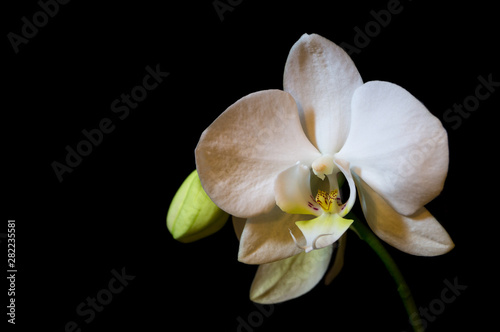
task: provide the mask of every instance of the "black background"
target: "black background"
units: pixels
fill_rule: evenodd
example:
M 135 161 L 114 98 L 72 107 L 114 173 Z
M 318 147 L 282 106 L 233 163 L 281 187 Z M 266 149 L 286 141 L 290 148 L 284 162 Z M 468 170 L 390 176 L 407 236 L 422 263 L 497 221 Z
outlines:
M 59 12 L 15 53 L 7 35 L 10 31 L 20 35 L 24 16 L 31 20 L 40 7 L 35 0 L 3 5 L 3 127 L 5 147 L 4 167 L 4 220 L 0 232 L 7 232 L 7 218 L 16 219 L 16 330 L 32 328 L 63 332 L 68 321 L 75 321 L 83 331 L 157 330 L 168 331 L 236 331 L 240 320 L 253 319 L 253 331 L 310 330 L 341 331 L 410 331 L 408 320 L 393 283 L 380 261 L 353 233 L 349 233 L 344 270 L 329 287 L 320 284 L 301 298 L 263 309 L 273 312 L 265 318 L 247 296 L 256 267 L 237 262 L 238 243 L 230 222 L 216 235 L 188 245 L 175 242 L 164 225 L 168 206 L 178 186 L 194 168 L 194 150 L 201 132 L 230 104 L 249 93 L 270 88 L 282 89 L 283 68 L 291 45 L 304 33 L 317 33 L 333 41 L 354 45 L 355 27 L 362 29 L 374 19 L 370 12 L 386 9 L 389 1 L 350 2 L 302 1 L 243 1 L 224 14 L 221 22 L 211 0 L 162 3 L 153 1 L 107 2 L 72 1 L 59 7 Z M 497 222 L 494 187 L 499 91 L 494 92 L 454 130 L 452 122 L 443 122 L 448 131 L 450 147 L 450 168 L 444 192 L 428 206 L 454 240 L 456 248 L 447 255 L 432 258 L 414 257 L 388 247 L 404 274 L 419 307 L 426 308 L 440 300 L 446 280 L 468 286 L 428 324 L 428 331 L 451 331 L 469 326 L 479 330 L 498 326 L 498 287 L 496 234 Z M 406 88 L 442 120 L 445 111 L 474 93 L 480 76 L 499 81 L 498 22 L 495 8 L 486 1 L 440 3 L 401 0 L 402 11 L 370 39 L 370 43 L 352 57 L 364 81 L 387 80 Z M 64 163 L 67 145 L 74 148 L 84 137 L 81 131 L 96 128 L 103 117 L 111 119 L 116 128 L 59 183 L 51 165 L 55 161 Z M 123 121 L 111 111 L 110 104 L 142 83 L 146 65 L 170 73 Z M 113 268 L 136 277 L 88 323 L 75 311 L 78 305 L 109 286 Z M 7 288 L 5 281 L 1 294 L 2 320 L 6 322 Z M 1 258 L 7 261 L 7 249 L 3 240 Z

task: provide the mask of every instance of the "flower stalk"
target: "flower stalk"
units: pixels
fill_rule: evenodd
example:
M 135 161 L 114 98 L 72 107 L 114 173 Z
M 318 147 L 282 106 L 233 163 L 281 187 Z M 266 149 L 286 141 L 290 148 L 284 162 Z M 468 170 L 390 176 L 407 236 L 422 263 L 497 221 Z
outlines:
M 350 219 L 354 220 L 350 227 L 358 236 L 362 240 L 366 242 L 375 252 L 384 264 L 389 273 L 396 283 L 398 292 L 404 305 L 410 319 L 409 320 L 415 332 L 423 332 L 424 330 L 423 324 L 419 315 L 415 315 L 418 311 L 409 287 L 397 265 L 383 245 L 374 233 L 366 226 L 351 212 L 346 216 Z

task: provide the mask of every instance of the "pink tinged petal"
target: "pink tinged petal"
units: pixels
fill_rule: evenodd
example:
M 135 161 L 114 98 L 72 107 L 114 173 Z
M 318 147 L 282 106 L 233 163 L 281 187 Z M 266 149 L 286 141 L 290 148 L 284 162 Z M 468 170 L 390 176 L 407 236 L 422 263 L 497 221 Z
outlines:
M 444 254 L 453 249 L 454 244 L 447 232 L 431 214 L 428 210 L 423 207 L 417 210 L 413 215 L 409 216 L 401 215 L 396 211 L 379 195 L 359 177 L 355 173 L 356 184 L 358 185 L 361 204 L 364 214 L 369 225 L 376 235 L 389 244 L 402 251 L 411 254 L 421 256 L 434 256 Z
M 196 149 L 196 163 L 200 179 L 204 189 L 215 204 L 225 211 L 238 217 L 247 218 L 268 212 L 275 206 L 274 191 L 274 182 L 277 175 L 299 161 L 309 164 L 321 155 L 309 141 L 301 128 L 296 102 L 290 94 L 277 90 L 267 90 L 254 93 L 240 99 L 219 116 L 203 133 Z
M 283 302 L 300 296 L 310 291 L 321 279 L 324 275 L 328 267 L 332 253 L 332 246 L 326 248 L 308 253 L 303 252 L 292 257 L 272 263 L 261 265 L 258 269 L 250 290 L 250 299 L 255 302 L 263 304 L 271 304 Z
M 448 168 L 448 149 L 447 134 L 440 121 L 427 110 L 425 106 L 403 88 L 389 82 L 374 81 L 365 84 L 356 90 L 352 100 L 352 121 L 350 133 L 341 151 L 337 154 L 338 158 L 349 161 L 353 170 L 398 212 L 404 215 L 410 215 L 437 196 L 442 189 Z
M 309 216 L 301 215 L 293 215 L 283 212 L 277 205 L 271 212 L 255 217 L 247 219 L 240 240 L 240 245 L 238 255 L 238 260 L 247 264 L 262 264 L 284 259 L 297 254 L 303 251 L 296 246 L 289 233 L 289 228 L 294 227 L 296 221 L 309 218 Z
M 332 244 L 338 240 L 347 230 L 353 222 L 353 220 L 343 218 L 337 214 L 324 213 L 320 216 L 310 220 L 306 220 L 295 222 L 301 232 L 305 240 L 305 244 L 301 244 L 295 235 L 290 230 L 292 237 L 298 246 L 308 252 L 317 249 L 323 248 Z
M 301 122 L 308 137 L 323 154 L 333 154 L 339 151 L 348 135 L 351 113 L 351 101 L 354 91 L 363 84 L 361 77 L 353 62 L 344 50 L 332 42 L 316 34 L 309 35 L 305 34 L 292 46 L 285 66 L 284 79 L 284 90 L 292 94 L 299 105 L 299 110 L 301 114 Z
M 276 203 L 281 209 L 283 211 L 290 214 L 308 214 L 317 216 L 321 215 L 322 211 L 311 192 L 310 177 L 310 168 L 303 164 L 297 163 L 297 164 L 280 173 L 276 179 L 274 188 Z

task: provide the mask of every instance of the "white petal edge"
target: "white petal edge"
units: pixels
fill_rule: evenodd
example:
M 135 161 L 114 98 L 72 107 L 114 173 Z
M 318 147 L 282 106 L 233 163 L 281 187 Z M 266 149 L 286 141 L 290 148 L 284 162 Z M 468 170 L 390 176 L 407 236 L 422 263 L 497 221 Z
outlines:
M 446 231 L 425 207 L 418 209 L 416 213 L 410 216 L 403 216 L 398 213 L 380 196 L 361 179 L 357 174 L 353 172 L 358 188 L 362 209 L 369 226 L 377 236 L 392 246 L 406 253 L 419 256 L 435 256 L 445 254 L 454 248 L 454 244 L 449 235 Z
M 334 157 L 334 163 L 343 174 L 348 184 L 350 192 L 349 197 L 345 203 L 345 204 L 339 216 L 344 217 L 351 210 L 355 202 L 356 198 L 356 188 L 355 183 L 353 177 L 351 173 L 350 167 L 350 163 L 337 157 Z
M 350 57 L 343 49 L 327 39 L 316 34 L 304 34 L 292 47 L 288 56 L 284 73 L 284 90 L 292 94 L 298 104 L 301 115 L 301 122 L 308 137 L 323 154 L 334 154 L 340 150 L 348 134 L 351 114 L 350 112 L 352 95 L 357 88 L 362 85 L 362 79 L 356 67 Z
M 290 94 L 279 90 L 265 90 L 245 96 L 233 104 L 214 121 L 203 133 L 195 151 L 196 165 L 203 188 L 215 204 L 228 213 L 243 218 L 247 218 L 268 212 L 274 207 L 274 179 L 280 172 L 300 161 L 310 165 L 320 154 L 305 136 L 300 123 L 296 102 Z
M 448 168 L 448 149 L 447 134 L 440 121 L 428 111 L 424 105 L 402 87 L 388 82 L 374 81 L 366 83 L 355 91 L 352 101 L 352 119 L 350 132 L 345 144 L 336 157 L 349 161 L 354 171 L 372 188 L 380 195 L 400 214 L 411 215 L 438 195 L 442 191 Z
M 268 213 L 247 219 L 241 235 L 238 256 L 238 261 L 248 264 L 263 264 L 285 259 L 303 251 L 296 245 L 289 233 L 289 228 L 294 227 L 296 221 L 313 218 L 313 216 L 294 214 L 294 215 L 283 212 L 279 207 L 275 206 L 275 208 Z
M 333 248 L 331 246 L 308 253 L 303 252 L 287 259 L 268 264 L 260 265 L 258 269 L 250 290 L 250 299 L 256 303 L 267 304 L 273 304 L 283 302 L 300 296 L 310 291 L 323 277 L 329 265 Z

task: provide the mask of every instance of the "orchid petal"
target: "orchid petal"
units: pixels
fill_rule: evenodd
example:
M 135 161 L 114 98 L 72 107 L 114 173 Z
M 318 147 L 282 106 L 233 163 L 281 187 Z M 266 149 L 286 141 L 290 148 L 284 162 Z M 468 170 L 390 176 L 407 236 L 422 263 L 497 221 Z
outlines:
M 293 165 L 298 161 L 309 164 L 320 155 L 316 148 L 309 142 L 302 129 L 295 100 L 290 94 L 277 90 L 267 90 L 254 93 L 240 99 L 219 116 L 203 133 L 196 149 L 196 163 L 202 185 L 209 197 L 223 210 L 235 216 L 246 218 L 269 212 L 275 205 L 273 185 L 275 178 L 279 173 Z
M 261 265 L 258 269 L 250 290 L 250 299 L 255 302 L 263 304 L 271 304 L 283 302 L 300 296 L 308 292 L 320 281 L 328 267 L 332 253 L 332 247 L 331 246 L 308 253 L 303 252 L 299 254 L 289 258 L 268 264 Z
M 262 264 L 284 259 L 297 254 L 303 251 L 296 246 L 289 233 L 289 228 L 294 227 L 296 221 L 310 217 L 303 215 L 294 215 L 283 212 L 277 205 L 271 212 L 255 217 L 247 219 L 242 233 L 240 239 L 240 243 L 238 255 L 238 260 L 247 264 Z
M 341 151 L 337 154 L 338 158 L 349 161 L 357 174 L 398 212 L 404 215 L 410 215 L 437 196 L 442 190 L 448 167 L 448 151 L 447 134 L 440 121 L 427 110 L 428 109 L 407 91 L 397 85 L 386 82 L 374 81 L 365 84 L 356 90 L 352 102 L 352 121 L 350 133 Z
M 296 224 L 306 241 L 305 245 L 300 245 L 292 231 L 291 232 L 292 237 L 299 247 L 308 252 L 314 249 L 320 249 L 332 244 L 342 236 L 352 223 L 354 220 L 345 219 L 337 214 L 324 213 L 320 216 L 310 220 L 297 221 Z
M 333 154 L 339 151 L 348 135 L 350 120 L 351 99 L 354 92 L 362 83 L 361 77 L 353 62 L 344 50 L 332 42 L 316 34 L 309 35 L 304 34 L 291 48 L 285 67 L 284 76 L 284 90 L 290 93 L 298 103 L 303 128 L 310 140 L 323 154 Z
M 310 177 L 310 169 L 305 165 L 299 163 L 278 174 L 275 183 L 275 195 L 276 203 L 281 209 L 283 211 L 290 214 L 309 214 L 319 216 L 323 212 L 317 204 L 311 192 Z
M 453 249 L 454 244 L 447 232 L 431 214 L 428 210 L 423 207 L 418 210 L 411 216 L 405 216 L 401 215 L 396 211 L 362 179 L 354 173 L 354 177 L 358 186 L 361 204 L 364 214 L 369 225 L 376 235 L 389 244 L 402 251 L 411 254 L 421 256 L 434 256 L 444 254 Z

